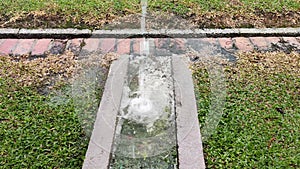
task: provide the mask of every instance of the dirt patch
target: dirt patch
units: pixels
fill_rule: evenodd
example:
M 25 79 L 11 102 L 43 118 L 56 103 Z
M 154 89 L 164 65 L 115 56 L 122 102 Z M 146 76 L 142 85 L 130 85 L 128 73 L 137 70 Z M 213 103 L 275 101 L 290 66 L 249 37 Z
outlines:
M 30 12 L 26 13 L 26 12 L 18 14 L 14 16 L 7 15 L 1 16 L 0 17 L 0 28 L 9 28 L 7 27 L 16 28 L 71 28 L 69 27 L 78 28 L 102 28 L 103 26 L 104 25 L 109 23 L 113 21 L 117 17 L 114 15 L 107 14 L 104 18 L 102 17 L 87 17 L 89 16 L 84 17 L 66 16 L 64 13 L 60 12 L 52 13 L 48 13 L 41 11 L 32 11 L 34 12 Z
M 156 12 L 150 12 L 147 14 L 146 23 L 146 28 L 149 29 L 193 29 L 197 28 L 197 24 L 196 26 L 191 20 L 184 18 L 181 16 L 176 15 L 172 13 Z
M 0 77 L 7 79 L 14 79 L 15 83 L 23 87 L 25 86 L 40 89 L 42 90 L 46 88 L 49 89 L 53 88 L 58 87 L 67 79 L 71 77 L 75 67 L 75 57 L 73 53 L 69 52 L 62 55 L 50 55 L 45 58 L 35 58 L 33 59 L 29 56 L 12 57 L 8 56 L 0 56 Z
M 242 28 L 240 27 L 247 28 L 254 28 L 277 27 L 300 27 L 300 12 L 294 11 L 272 12 L 266 12 L 261 10 L 257 10 L 253 12 L 230 13 L 218 12 L 211 12 L 203 14 L 199 16 L 194 15 L 193 17 L 189 18 L 200 28 Z
M 147 27 L 156 29 L 163 28 L 183 28 L 187 25 L 191 25 L 187 28 L 251 28 L 278 27 L 300 27 L 300 11 L 267 12 L 259 9 L 251 11 L 215 11 L 203 13 L 191 13 L 181 16 L 170 13 L 164 14 L 162 12 L 158 13 L 149 13 L 147 20 L 148 24 Z M 100 16 L 91 16 L 87 15 L 82 17 L 68 16 L 62 12 L 48 13 L 41 11 L 35 11 L 27 13 L 14 14 L 14 16 L 8 15 L 0 16 L 0 28 L 70 28 L 68 27 L 77 28 L 102 29 L 131 28 L 139 28 L 140 24 L 140 16 L 136 14 L 125 13 L 121 15 L 108 14 Z M 243 4 L 240 1 L 236 0 L 231 0 L 232 6 L 238 6 Z M 186 19 L 186 23 L 182 22 L 177 22 L 179 17 L 181 21 Z M 167 18 L 164 16 L 170 16 Z

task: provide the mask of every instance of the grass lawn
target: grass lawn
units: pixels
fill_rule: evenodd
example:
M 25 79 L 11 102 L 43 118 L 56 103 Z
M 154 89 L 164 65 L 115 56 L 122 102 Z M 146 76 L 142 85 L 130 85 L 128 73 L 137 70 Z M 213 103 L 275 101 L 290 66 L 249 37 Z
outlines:
M 6 169 L 11 168 L 81 168 L 87 148 L 89 140 L 90 129 L 92 125 L 93 116 L 97 109 L 102 91 L 94 87 L 92 93 L 81 92 L 79 96 L 70 92 L 70 84 L 68 80 L 75 71 L 75 61 L 74 56 L 70 53 L 58 56 L 51 55 L 44 58 L 38 58 L 34 60 L 21 57 L 20 58 L 4 56 L 0 56 L 0 168 Z M 88 86 L 95 87 L 86 82 L 84 84 L 85 90 Z M 82 110 L 86 111 L 83 113 L 78 113 Z M 93 98 L 93 94 L 99 97 Z M 85 82 L 80 79 L 75 79 L 79 81 Z M 88 120 L 88 125 L 85 121 Z
M 238 27 L 283 27 L 288 26 L 295 27 L 300 26 L 300 2 L 296 0 L 275 1 L 271 0 L 227 0 L 223 1 L 219 0 L 148 0 L 149 11 L 163 13 L 167 16 L 169 12 L 195 23 L 200 28 L 215 28 Z M 140 14 L 141 10 L 140 1 L 136 0 L 88 0 L 84 1 L 74 0 L 42 0 L 38 1 L 32 0 L 16 0 L 14 1 L 8 0 L 0 2 L 0 27 L 35 28 L 64 28 L 68 27 L 81 28 L 98 29 L 118 18 L 132 14 Z
M 269 52 L 267 53 L 244 53 L 238 54 L 239 60 L 235 63 L 228 63 L 224 65 L 227 82 L 227 95 L 223 117 L 215 132 L 204 145 L 205 160 L 208 168 L 300 168 L 300 132 L 300 108 L 300 53 L 295 53 Z M 41 168 L 46 166 L 50 168 L 81 168 L 88 143 L 88 135 L 92 126 L 86 126 L 93 117 L 84 117 L 78 114 L 78 103 L 82 110 L 95 111 L 95 103 L 99 103 L 100 98 L 95 98 L 90 101 L 86 98 L 92 97 L 91 93 L 83 93 L 84 90 L 93 90 L 96 96 L 101 96 L 101 90 L 97 91 L 94 85 L 89 89 L 89 84 L 82 80 L 85 88 L 79 91 L 79 98 L 63 100 L 60 104 L 53 103 L 53 95 L 50 91 L 68 91 L 68 80 L 74 71 L 75 60 L 73 54 L 64 54 L 57 56 L 50 56 L 33 60 L 29 60 L 25 57 L 16 58 L 0 56 L 0 168 Z M 193 75 L 197 89 L 199 120 L 204 125 L 210 104 L 210 86 L 208 74 L 203 64 L 199 63 L 192 66 Z M 96 60 L 91 60 L 90 64 L 85 65 L 85 69 L 93 67 Z M 61 95 L 70 95 L 71 93 L 66 92 Z M 83 102 L 75 102 L 82 99 Z M 89 111 L 83 114 L 88 115 Z
M 88 143 L 87 139 L 84 136 L 84 132 L 76 115 L 74 110 L 74 106 L 70 103 L 60 106 L 51 106 L 46 102 L 49 102 L 49 98 L 41 95 L 30 88 L 26 87 L 19 87 L 14 85 L 14 82 L 6 79 L 0 78 L 0 91 L 1 95 L 0 102 L 0 157 L 0 168 L 6 169 L 9 168 L 42 168 L 46 167 L 51 168 L 81 168 Z
M 225 66 L 225 72 L 227 79 L 227 95 L 224 112 L 223 116 L 216 131 L 204 145 L 205 158 L 208 168 L 300 168 L 300 132 L 300 111 L 299 107 L 300 103 L 300 54 L 296 53 L 286 54 L 277 52 L 271 53 L 257 53 L 239 54 L 239 60 L 234 64 L 229 64 Z M 205 117 L 208 113 L 210 102 L 210 90 L 208 74 L 203 64 L 196 64 L 193 68 L 193 76 L 198 89 L 198 106 L 200 123 L 204 125 Z

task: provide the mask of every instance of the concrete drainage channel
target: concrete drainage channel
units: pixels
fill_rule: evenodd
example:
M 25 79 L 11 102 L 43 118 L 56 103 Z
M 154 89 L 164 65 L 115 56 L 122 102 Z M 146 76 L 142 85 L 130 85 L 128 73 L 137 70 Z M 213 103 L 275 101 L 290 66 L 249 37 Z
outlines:
M 198 123 L 195 95 L 193 91 L 193 86 L 192 77 L 182 59 L 177 56 L 173 56 L 172 52 L 164 56 L 160 56 L 150 51 L 154 51 L 150 46 L 151 41 L 144 36 L 140 43 L 140 52 L 138 55 L 122 56 L 120 60 L 114 63 L 111 67 L 92 134 L 83 167 L 87 169 L 94 168 L 185 168 L 205 168 L 199 122 Z M 146 33 L 147 0 L 141 0 L 142 12 L 140 22 L 140 32 Z
M 83 168 L 87 169 L 94 168 L 201 168 L 205 168 L 200 131 L 197 115 L 197 110 L 192 78 L 185 59 L 184 55 L 172 54 L 170 53 L 166 56 L 154 56 L 150 49 L 149 55 L 141 51 L 141 55 L 123 55 L 116 61 L 112 63 L 100 105 L 84 163 Z M 145 42 L 141 42 L 141 46 L 145 46 Z
M 99 168 L 177 168 L 181 169 L 190 168 L 200 169 L 205 167 L 202 143 L 203 138 L 207 139 L 217 126 L 222 114 L 223 105 L 226 93 L 226 89 L 222 70 L 219 65 L 214 62 L 220 59 L 233 60 L 234 56 L 223 51 L 221 47 L 208 42 L 191 40 L 184 43 L 184 47 L 179 39 L 173 38 L 169 38 L 157 48 L 155 44 L 157 39 L 149 38 L 139 39 L 139 50 L 134 50 L 129 54 L 120 55 L 119 59 L 113 62 L 110 68 L 103 95 L 97 115 L 83 167 L 84 169 Z M 203 136 L 201 137 L 193 82 L 191 74 L 188 68 L 190 59 L 194 59 L 208 63 L 208 73 L 214 77 L 211 79 L 212 91 L 212 104 L 209 116 L 208 125 L 204 125 Z M 111 49 L 119 48 L 124 42 L 119 40 Z

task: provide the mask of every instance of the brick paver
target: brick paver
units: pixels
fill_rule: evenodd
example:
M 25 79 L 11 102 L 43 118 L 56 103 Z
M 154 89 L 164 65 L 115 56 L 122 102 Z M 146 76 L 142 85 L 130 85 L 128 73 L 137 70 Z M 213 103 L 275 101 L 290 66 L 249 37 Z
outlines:
M 33 46 L 31 54 L 34 56 L 41 56 L 43 55 L 48 51 L 51 40 L 52 39 L 39 39 L 35 42 L 37 43 Z
M 133 43 L 133 54 L 141 54 L 141 46 L 142 38 L 138 38 L 136 39 L 132 39 Z
M 233 40 L 230 38 L 218 38 L 219 43 L 222 48 L 227 49 L 232 49 L 234 44 Z
M 280 40 L 280 38 L 278 37 L 266 37 L 265 40 L 267 41 L 269 48 L 272 44 L 273 43 L 274 44 L 279 42 Z
M 1 45 L 5 40 L 4 39 L 0 39 L 0 47 Z
M 117 53 L 120 54 L 130 54 L 130 51 L 131 39 L 119 39 L 117 43 Z
M 88 38 L 90 39 L 85 39 L 84 42 L 85 45 L 83 46 L 82 51 L 87 53 L 96 52 L 98 50 L 100 42 L 100 39 L 92 38 Z
M 218 40 L 215 38 L 203 38 L 200 40 L 204 40 L 202 41 L 207 42 L 213 45 L 218 45 Z
M 62 54 L 66 50 L 70 50 L 76 55 L 82 55 L 94 52 L 103 53 L 112 52 L 116 52 L 119 54 L 141 54 L 141 46 L 142 38 L 124 39 L 105 38 L 101 39 L 94 38 L 84 39 L 71 39 L 70 40 L 64 39 L 0 39 L 0 54 L 5 55 L 19 55 L 30 54 L 33 56 L 43 56 L 48 51 L 53 54 Z M 241 51 L 266 50 L 270 49 L 274 43 L 278 43 L 281 38 L 286 42 L 300 49 L 300 37 L 253 37 L 248 38 L 242 37 L 237 37 L 235 38 L 173 38 L 156 38 L 151 40 L 150 48 L 155 50 L 156 55 L 168 55 L 172 53 L 182 54 L 191 44 L 195 44 L 205 42 L 220 46 L 225 49 L 233 52 L 237 50 Z
M 54 55 L 61 54 L 64 52 L 67 42 L 67 40 L 53 40 L 51 44 L 50 43 L 50 48 L 49 50 L 51 54 L 56 54 Z
M 265 38 L 263 37 L 251 37 L 249 38 L 252 43 L 254 44 L 254 48 L 257 49 L 264 49 L 268 48 L 268 44 L 269 45 Z
M 72 52 L 76 55 L 78 55 L 80 53 L 83 41 L 82 37 L 81 39 L 73 39 L 68 41 L 66 48 L 66 50 L 68 50 Z
M 233 42 L 234 41 L 236 46 L 238 49 L 239 50 L 244 52 L 251 51 L 254 49 L 254 48 L 249 39 L 248 38 L 240 37 L 236 37 L 238 38 L 233 38 Z
M 156 49 L 160 49 L 164 47 L 162 46 L 166 43 L 166 39 L 163 38 L 163 39 L 158 38 L 154 40 L 154 44 Z
M 30 53 L 32 50 L 33 45 L 35 42 L 35 40 L 33 39 L 20 39 L 18 43 L 21 45 L 17 45 L 14 51 L 13 50 L 13 55 L 23 55 L 30 54 Z
M 179 51 L 185 51 L 186 50 L 186 46 L 185 45 L 187 41 L 186 39 L 182 38 L 174 38 L 176 39 L 171 39 L 171 43 L 173 41 L 174 42 L 176 47 L 177 47 Z
M 115 51 L 115 47 L 116 39 L 112 38 L 108 38 L 104 39 L 101 39 L 100 44 L 100 50 L 104 53 L 113 52 Z
M 0 54 L 7 55 L 12 54 L 14 49 L 15 49 L 16 46 L 18 42 L 18 39 L 7 39 L 1 44 L 0 49 Z

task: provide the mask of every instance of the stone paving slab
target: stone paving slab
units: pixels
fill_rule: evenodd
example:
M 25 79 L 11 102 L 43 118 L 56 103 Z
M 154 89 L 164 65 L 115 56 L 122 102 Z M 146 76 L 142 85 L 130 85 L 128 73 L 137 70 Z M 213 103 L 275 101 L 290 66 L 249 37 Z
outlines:
M 100 53 L 115 52 L 121 54 L 129 54 L 140 53 L 140 45 L 141 38 L 122 39 L 110 38 L 89 38 L 87 39 L 79 38 L 73 39 L 0 39 L 0 54 L 5 55 L 19 56 L 20 55 L 29 54 L 33 56 L 43 56 L 48 53 L 55 54 L 60 54 L 67 50 L 69 50 L 75 53 L 75 55 L 84 54 L 88 54 L 94 52 L 102 52 Z M 237 52 L 239 51 L 248 52 L 255 50 L 267 50 L 271 48 L 273 44 L 277 43 L 282 40 L 296 47 L 300 50 L 300 36 L 298 37 L 245 37 L 223 38 L 196 38 L 202 41 L 220 46 L 226 50 Z M 153 44 L 157 54 L 163 54 L 166 48 L 173 51 L 179 52 L 185 49 L 187 42 L 190 38 L 153 38 Z
M 18 32 L 15 36 L 19 38 L 60 38 L 87 38 L 91 36 L 91 30 L 85 29 L 84 30 L 74 29 L 69 28 L 67 29 L 20 29 Z
M 176 108 L 177 138 L 178 149 L 179 165 L 179 169 L 205 169 L 204 155 L 203 152 L 202 141 L 200 131 L 200 125 L 199 125 L 197 109 L 192 77 L 190 71 L 189 71 L 187 62 L 184 57 L 177 56 L 173 56 L 172 59 L 173 70 L 173 74 L 175 82 L 175 102 Z
M 120 105 L 122 93 L 127 71 L 129 57 L 124 56 L 117 60 L 111 65 L 107 80 L 105 85 L 105 89 L 103 93 L 96 120 L 94 124 L 94 127 L 89 144 L 86 154 L 82 169 L 107 169 L 109 166 L 109 162 L 111 154 L 115 129 L 116 120 Z M 115 83 L 116 80 L 119 83 Z

